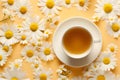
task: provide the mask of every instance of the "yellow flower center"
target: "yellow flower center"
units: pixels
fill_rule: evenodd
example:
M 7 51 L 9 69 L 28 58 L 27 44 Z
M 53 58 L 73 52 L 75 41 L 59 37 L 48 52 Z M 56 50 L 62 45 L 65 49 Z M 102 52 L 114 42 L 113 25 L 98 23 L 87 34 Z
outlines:
M 99 21 L 99 17 L 95 17 L 95 19 L 94 17 L 95 21 Z
M 36 23 L 31 23 L 30 28 L 30 30 L 34 32 L 38 30 L 38 24 Z
M 14 4 L 14 0 L 7 0 L 7 2 L 9 5 L 13 5 Z
M 49 34 L 49 32 L 47 31 L 45 31 L 45 34 Z
M 98 75 L 97 78 L 97 80 L 106 80 L 104 75 Z
M 46 55 L 50 55 L 51 51 L 51 49 L 49 48 L 45 48 L 44 51 L 45 56 Z
M 26 54 L 28 57 L 32 57 L 34 54 L 33 50 L 28 50 L 26 53 Z
M 113 8 L 112 4 L 108 3 L 104 4 L 104 12 L 109 13 L 113 10 Z
M 47 75 L 45 73 L 41 73 L 39 77 L 40 79 L 41 80 L 47 80 Z
M 11 30 L 7 30 L 5 33 L 5 37 L 8 39 L 12 38 L 13 36 L 13 32 Z
M 53 24 L 58 25 L 59 23 L 59 21 L 57 21 Z
M 12 78 L 10 79 L 12 80 L 18 80 L 18 78 L 14 77 Z
M 115 51 L 115 48 L 114 47 L 110 47 L 110 51 L 113 52 Z
M 79 5 L 83 7 L 85 4 L 85 0 L 79 0 Z
M 52 23 L 52 21 L 53 23 L 52 18 L 50 18 L 46 20 L 48 21 L 46 22 Z
M 52 9 L 54 6 L 55 5 L 54 0 L 47 0 L 46 4 L 47 8 Z
M 20 25 L 16 26 L 19 28 L 22 28 L 22 26 Z
M 7 52 L 9 51 L 9 47 L 7 46 L 3 46 L 2 50 L 3 49 L 6 53 Z
M 3 58 L 1 54 L 0 56 L 0 60 L 1 62 Z
M 35 64 L 35 66 L 33 67 L 38 68 L 39 66 L 39 64 Z
M 13 65 L 17 68 L 19 67 L 19 64 L 17 64 Z
M 71 2 L 70 0 L 65 0 L 65 2 L 68 6 Z
M 26 35 L 22 35 L 21 38 L 21 40 L 25 40 L 26 39 Z
M 106 57 L 103 59 L 103 63 L 106 65 L 110 64 L 110 58 Z
M 120 29 L 120 25 L 116 23 L 115 22 L 112 26 L 112 30 L 115 32 L 119 31 Z
M 27 8 L 25 6 L 21 6 L 20 10 L 19 10 L 21 14 L 25 14 L 27 12 Z

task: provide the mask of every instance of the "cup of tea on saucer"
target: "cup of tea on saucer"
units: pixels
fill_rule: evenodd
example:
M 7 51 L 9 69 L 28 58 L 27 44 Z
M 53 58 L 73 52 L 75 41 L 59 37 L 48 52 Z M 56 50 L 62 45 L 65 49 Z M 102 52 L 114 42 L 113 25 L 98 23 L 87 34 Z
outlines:
M 74 17 L 70 18 L 60 23 L 56 29 L 53 36 L 53 40 L 52 45 L 53 43 L 53 49 L 58 59 L 65 64 L 69 66 L 77 68 L 85 66 L 91 63 L 96 59 L 100 52 L 102 47 L 102 38 L 101 33 L 99 29 L 94 23 L 87 19 L 82 17 Z

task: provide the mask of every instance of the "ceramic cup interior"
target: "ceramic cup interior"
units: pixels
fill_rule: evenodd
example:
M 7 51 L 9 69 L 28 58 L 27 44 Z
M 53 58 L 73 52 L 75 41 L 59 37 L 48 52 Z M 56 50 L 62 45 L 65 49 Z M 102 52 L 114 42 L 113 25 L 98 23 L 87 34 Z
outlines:
M 89 32 L 89 30 L 83 27 L 79 26 L 76 27 L 76 26 L 74 26 L 67 29 L 66 29 L 66 31 L 63 33 L 63 37 L 62 37 L 62 47 L 66 55 L 68 56 L 75 59 L 80 59 L 80 58 L 83 58 L 86 57 L 90 53 L 93 46 L 93 39 L 91 33 Z M 68 39 L 66 39 L 66 42 L 69 48 L 73 49 L 74 47 L 69 44 L 73 44 L 70 42 L 72 40 L 73 37 L 72 36 L 76 36 L 76 35 L 72 35 L 70 33 L 69 31 L 76 28 L 76 30 L 81 29 L 81 30 L 85 30 L 87 32 L 88 35 L 87 37 L 82 36 L 85 34 L 82 35 L 80 35 L 81 37 L 80 38 L 86 38 L 86 39 L 83 39 L 83 40 L 86 40 L 86 42 L 84 41 L 84 44 L 81 45 L 86 46 L 87 45 L 87 37 L 91 38 L 90 43 L 89 43 L 89 48 L 86 49 L 86 50 L 83 49 L 83 47 L 79 48 L 79 49 L 83 49 L 84 51 L 80 50 L 80 51 L 83 51 L 79 53 L 79 52 L 76 54 L 76 53 L 74 53 L 75 51 L 74 52 L 70 52 L 70 50 L 67 49 L 67 47 L 65 46 L 66 45 L 64 39 L 66 36 L 70 36 Z M 74 31 L 72 34 L 74 34 L 74 32 L 76 33 L 77 31 Z M 67 34 L 69 34 L 67 35 Z M 79 32 L 79 31 L 78 31 Z M 85 32 L 84 32 L 85 33 Z M 70 35 L 71 35 L 71 36 Z M 77 43 L 76 43 L 77 44 Z M 79 45 L 78 45 L 79 46 Z M 79 50 L 78 51 L 79 51 Z

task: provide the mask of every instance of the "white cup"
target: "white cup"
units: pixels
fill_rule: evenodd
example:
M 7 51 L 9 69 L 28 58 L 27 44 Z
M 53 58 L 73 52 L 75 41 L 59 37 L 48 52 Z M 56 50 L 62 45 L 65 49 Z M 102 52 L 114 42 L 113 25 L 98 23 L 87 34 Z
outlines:
M 66 30 L 63 34 L 62 41 L 62 46 L 63 50 L 67 56 L 74 59 L 78 59 L 86 57 L 88 54 L 89 56 L 89 54 L 91 51 L 93 47 L 93 41 L 94 43 L 92 35 L 88 29 L 80 26 L 76 26 L 79 28 L 85 29 L 90 35 L 91 39 L 91 43 L 89 48 L 84 52 L 79 54 L 73 54 L 68 51 L 64 46 L 63 42 L 63 38 L 66 32 L 71 29 L 74 28 L 74 27 L 74 26 L 67 29 Z M 75 28 L 76 28 L 77 27 L 75 27 Z

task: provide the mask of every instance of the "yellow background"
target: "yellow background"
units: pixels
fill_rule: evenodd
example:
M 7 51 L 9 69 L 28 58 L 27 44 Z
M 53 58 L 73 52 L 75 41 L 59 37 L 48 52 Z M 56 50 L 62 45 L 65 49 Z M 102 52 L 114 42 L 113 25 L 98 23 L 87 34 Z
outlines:
M 85 17 L 91 20 L 92 20 L 92 15 L 93 17 L 96 1 L 97 0 L 90 0 L 90 3 L 88 7 L 89 8 L 88 11 L 79 11 L 76 7 L 68 8 L 70 9 L 64 8 L 63 8 L 59 15 L 60 17 L 60 22 L 68 18 L 76 16 L 80 16 Z M 102 34 L 103 45 L 102 50 L 103 51 L 104 51 L 109 43 L 113 43 L 117 45 L 119 49 L 120 43 L 120 38 L 116 39 L 115 39 L 107 33 L 106 27 L 106 23 L 103 21 L 101 21 L 95 24 L 99 25 L 98 26 Z M 10 64 L 8 63 L 11 62 L 15 60 L 15 59 L 19 59 L 23 58 L 21 56 L 21 51 L 23 47 L 24 46 L 19 45 L 21 44 L 17 44 L 13 46 L 13 50 L 14 49 L 11 56 L 7 58 L 9 59 L 8 60 L 6 64 L 2 67 L 0 67 L 0 72 L 3 72 L 5 67 L 6 67 Z M 56 71 L 57 70 L 59 65 L 62 64 L 56 57 L 54 60 L 55 61 L 47 62 L 42 62 L 43 65 L 47 68 L 52 68 L 53 72 L 53 79 L 51 80 L 57 80 Z M 22 69 L 27 73 L 27 77 L 28 77 L 32 80 L 33 80 L 33 74 L 32 76 L 33 71 L 32 71 L 30 63 L 28 63 L 24 61 L 23 64 Z M 36 0 L 30 0 L 32 4 L 33 8 L 32 6 L 32 15 L 35 16 L 33 15 L 38 15 L 42 17 L 44 17 L 41 13 L 39 8 L 36 6 L 38 1 Z M 67 67 L 71 70 L 72 70 L 71 78 L 73 76 L 82 75 L 82 69 L 84 68 L 79 68 L 77 69 L 69 67 Z M 120 58 L 119 59 L 120 55 L 120 49 L 116 55 L 117 59 L 118 59 L 117 64 L 117 66 L 114 71 L 116 74 L 120 74 L 120 60 L 119 62 Z M 22 18 L 21 20 L 16 17 L 16 21 L 14 22 L 9 21 L 9 20 L 2 22 L 0 22 L 0 25 L 6 23 L 11 24 L 15 23 L 20 24 L 22 23 Z M 0 21 L 3 17 L 1 3 L 0 1 Z

